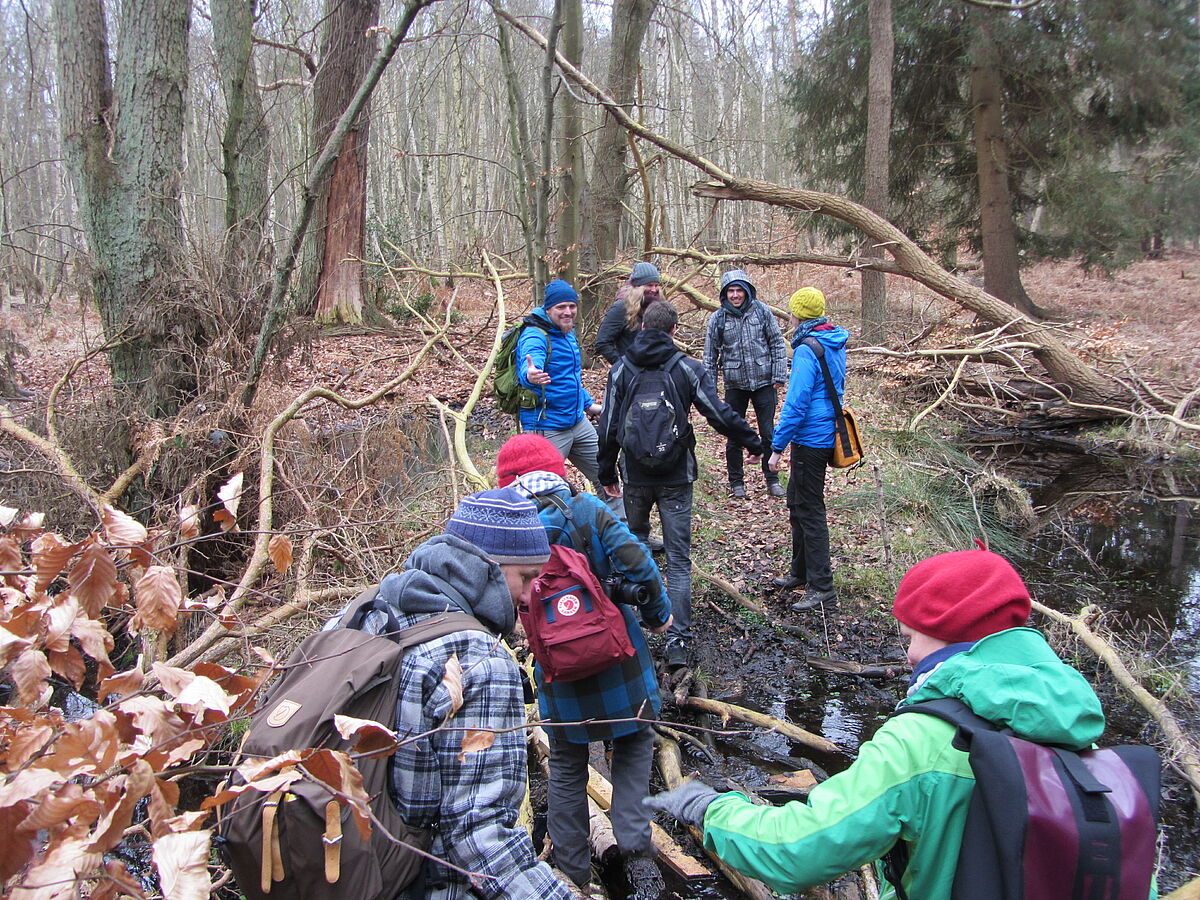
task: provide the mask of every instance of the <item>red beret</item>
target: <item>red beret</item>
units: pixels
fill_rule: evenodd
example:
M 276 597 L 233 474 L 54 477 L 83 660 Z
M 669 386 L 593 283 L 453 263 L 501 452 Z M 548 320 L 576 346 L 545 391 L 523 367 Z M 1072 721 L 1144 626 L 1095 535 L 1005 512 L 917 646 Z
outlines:
M 553 443 L 539 435 L 524 433 L 511 438 L 500 448 L 496 464 L 498 484 L 502 488 L 508 486 L 520 476 L 535 471 L 545 471 L 566 478 L 564 459 Z
M 1026 624 L 1031 608 L 1031 597 L 1022 579 L 1010 563 L 998 554 L 981 549 L 939 554 L 924 560 L 911 568 L 901 580 L 893 607 L 893 614 L 901 623 L 923 634 L 952 643 L 977 640 L 990 634 Z

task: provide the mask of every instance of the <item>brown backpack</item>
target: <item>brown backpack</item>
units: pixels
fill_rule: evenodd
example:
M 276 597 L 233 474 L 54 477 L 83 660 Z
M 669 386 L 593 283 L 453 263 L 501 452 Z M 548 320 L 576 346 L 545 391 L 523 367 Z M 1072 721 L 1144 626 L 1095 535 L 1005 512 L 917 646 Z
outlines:
M 301 779 L 280 792 L 245 791 L 222 808 L 217 840 L 245 898 L 265 900 L 270 897 L 306 900 L 388 900 L 416 879 L 424 860 L 411 846 L 427 850 L 431 835 L 404 822 L 390 797 L 389 755 L 357 759 L 374 820 L 369 841 L 363 841 L 350 818 L 350 807 L 313 782 Z M 403 629 L 389 606 L 377 598 L 377 587 L 360 595 L 345 611 L 340 627 L 308 636 L 290 657 L 282 674 L 253 716 L 241 750 L 244 754 L 267 759 L 296 748 L 350 749 L 333 725 L 337 714 L 376 721 L 393 728 L 398 697 L 398 672 L 406 650 L 421 643 L 459 631 L 488 631 L 476 618 L 449 611 Z M 388 616 L 387 636 L 373 636 L 360 630 L 366 615 L 375 610 Z M 241 783 L 237 773 L 230 782 Z

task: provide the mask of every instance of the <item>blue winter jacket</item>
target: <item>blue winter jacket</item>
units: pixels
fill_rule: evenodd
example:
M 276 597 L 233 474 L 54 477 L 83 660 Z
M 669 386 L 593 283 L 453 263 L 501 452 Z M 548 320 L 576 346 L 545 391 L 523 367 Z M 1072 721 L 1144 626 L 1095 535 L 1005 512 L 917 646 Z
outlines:
M 814 448 L 832 448 L 835 443 L 834 407 L 829 397 L 820 365 L 813 350 L 802 342 L 808 335 L 821 342 L 839 397 L 844 393 L 848 332 L 839 326 L 819 324 L 811 328 L 811 322 L 799 325 L 792 340 L 793 355 L 787 394 L 772 439 L 772 449 L 780 453 L 791 443 Z
M 517 371 L 519 382 L 539 396 L 539 402 L 533 409 L 520 409 L 520 423 L 524 431 L 564 430 L 577 425 L 595 401 L 583 386 L 581 380 L 582 358 L 574 332 L 564 333 L 550 321 L 544 309 L 539 307 L 529 315 L 545 321 L 548 332 L 536 327 L 526 327 L 519 338 L 517 349 Z M 550 384 L 534 386 L 527 379 L 526 355 L 532 358 L 534 366 L 548 373 L 551 379 Z M 547 335 L 549 339 L 549 368 L 547 369 Z

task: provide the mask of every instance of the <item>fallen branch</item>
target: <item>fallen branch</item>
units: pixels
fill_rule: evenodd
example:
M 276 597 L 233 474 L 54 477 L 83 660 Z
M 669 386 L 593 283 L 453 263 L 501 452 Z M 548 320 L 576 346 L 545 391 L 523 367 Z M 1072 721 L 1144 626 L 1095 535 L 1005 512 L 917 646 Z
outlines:
M 839 746 L 825 738 L 774 716 L 720 701 L 690 696 L 685 699 L 684 706 L 721 716 L 725 722 L 732 718 L 759 726 L 781 734 L 788 738 L 820 752 L 835 754 L 844 752 Z
M 1033 608 L 1056 621 L 1068 625 L 1097 656 L 1106 663 L 1116 679 L 1155 720 L 1167 741 L 1171 755 L 1170 759 L 1188 782 L 1198 805 L 1200 805 L 1200 756 L 1194 743 L 1183 731 L 1175 717 L 1163 701 L 1152 694 L 1137 681 L 1111 645 L 1091 630 L 1086 620 L 1095 609 L 1089 607 L 1084 609 L 1079 616 L 1072 618 L 1033 600 Z
M 847 660 L 809 656 L 804 659 L 810 666 L 831 672 L 853 675 L 865 678 L 874 678 L 889 679 L 897 677 L 911 668 L 905 665 L 884 666 L 880 665 L 866 665 Z
M 693 565 L 693 575 L 721 590 L 745 608 L 755 613 L 770 619 L 770 613 L 761 603 L 746 596 L 731 583 L 720 576 L 705 571 Z
M 1200 900 L 1200 878 L 1196 878 L 1167 895 L 1160 897 L 1160 900 Z

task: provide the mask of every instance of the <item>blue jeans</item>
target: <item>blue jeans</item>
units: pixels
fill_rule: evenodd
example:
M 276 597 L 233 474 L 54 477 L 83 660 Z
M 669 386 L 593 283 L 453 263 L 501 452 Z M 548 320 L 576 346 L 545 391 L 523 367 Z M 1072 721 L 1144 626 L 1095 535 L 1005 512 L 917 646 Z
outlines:
M 675 640 L 687 642 L 691 641 L 691 523 L 693 499 L 693 484 L 657 486 L 624 485 L 625 508 L 628 514 L 628 527 L 645 544 L 649 533 L 649 515 L 652 506 L 657 505 L 662 525 L 663 541 L 666 557 L 665 574 L 674 622 L 666 634 L 668 642 Z
M 791 574 L 806 582 L 810 590 L 824 592 L 833 590 L 830 556 L 830 549 L 824 490 L 826 468 L 832 453 L 832 448 L 815 448 L 791 444 L 790 478 L 787 490 L 787 501 L 792 538 Z
M 764 447 L 768 450 L 763 455 L 761 466 L 767 484 L 777 483 L 779 479 L 777 473 L 771 471 L 768 465 L 777 403 L 776 388 L 772 383 L 752 391 L 739 388 L 727 387 L 724 400 L 744 419 L 749 405 L 753 405 L 758 431 Z M 744 483 L 744 451 L 740 443 L 727 439 L 725 454 L 730 486 Z
M 623 498 L 610 498 L 604 491 L 598 480 L 598 435 L 592 422 L 585 416 L 570 429 L 550 430 L 535 430 L 530 432 L 543 436 L 555 446 L 566 460 L 570 460 L 581 473 L 592 483 L 594 493 L 603 500 L 618 519 L 625 522 L 626 516 Z

